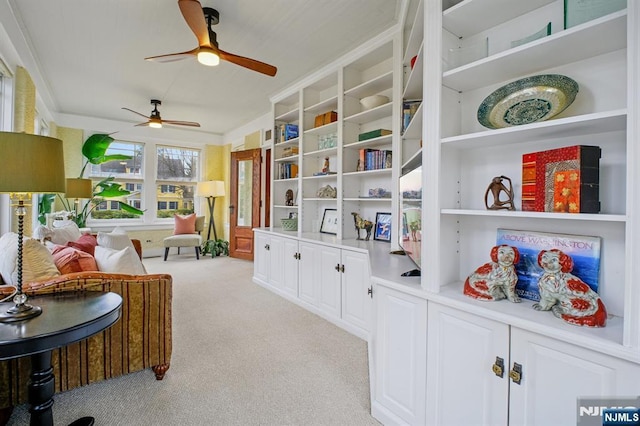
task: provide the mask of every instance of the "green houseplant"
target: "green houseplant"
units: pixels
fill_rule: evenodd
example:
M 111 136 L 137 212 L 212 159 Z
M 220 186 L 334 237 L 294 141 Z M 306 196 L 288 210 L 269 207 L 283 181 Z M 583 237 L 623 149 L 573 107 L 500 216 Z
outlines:
M 110 176 L 96 183 L 93 187 L 93 196 L 78 212 L 73 208 L 73 202 L 59 195 L 59 198 L 67 211 L 74 213 L 73 219 L 79 227 L 85 227 L 87 220 L 93 211 L 100 203 L 106 199 L 111 199 L 130 195 L 131 191 L 122 188 L 120 184 L 116 182 L 114 177 Z M 83 178 L 84 172 L 89 164 L 97 165 L 113 161 L 122 161 L 134 158 L 128 155 L 118 154 L 107 155 L 107 151 L 114 140 L 109 134 L 92 134 L 84 143 L 82 147 L 82 153 L 86 160 L 81 170 L 79 178 Z M 53 202 L 53 194 L 42 194 L 39 198 L 39 221 L 44 224 L 45 222 L 45 213 L 50 213 Z M 145 212 L 119 200 L 115 200 L 119 203 L 119 208 L 125 212 L 134 215 L 141 215 Z
M 229 256 L 229 242 L 222 239 L 218 239 L 216 240 L 207 240 L 203 242 L 201 249 L 202 255 L 211 254 L 211 258 L 218 256 Z

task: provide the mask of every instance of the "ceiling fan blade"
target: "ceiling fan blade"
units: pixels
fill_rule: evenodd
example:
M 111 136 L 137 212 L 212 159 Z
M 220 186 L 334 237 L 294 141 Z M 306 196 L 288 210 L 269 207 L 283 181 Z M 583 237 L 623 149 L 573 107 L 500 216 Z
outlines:
M 210 46 L 211 44 L 208 28 L 200 2 L 196 0 L 179 0 L 178 4 L 181 12 L 186 22 L 198 40 L 199 46 Z
M 189 51 L 177 53 L 168 54 L 144 58 L 145 60 L 157 62 L 171 62 L 180 60 L 185 59 L 189 57 L 197 55 L 199 48 L 196 48 Z
M 132 112 L 141 116 L 147 119 L 149 118 L 148 116 L 141 113 L 135 111 L 128 108 L 123 107 L 122 109 Z
M 200 127 L 200 124 L 196 122 L 183 121 L 169 120 L 162 120 L 163 125 L 164 124 L 168 124 L 184 126 L 196 127 Z
M 140 123 L 135 125 L 134 127 L 143 126 L 148 126 L 150 122 L 151 121 L 147 121 L 147 122 Z
M 277 68 L 271 65 L 252 59 L 240 56 L 223 51 L 219 49 L 218 50 L 221 59 L 231 62 L 243 67 L 265 74 L 269 76 L 276 76 Z

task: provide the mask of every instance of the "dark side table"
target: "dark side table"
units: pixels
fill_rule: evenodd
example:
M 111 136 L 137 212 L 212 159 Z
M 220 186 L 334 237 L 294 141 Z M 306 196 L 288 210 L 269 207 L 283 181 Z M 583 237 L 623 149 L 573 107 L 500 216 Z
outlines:
M 31 359 L 31 373 L 28 388 L 30 411 L 30 425 L 53 425 L 53 416 L 52 412 L 54 389 L 54 377 L 51 362 L 52 350 L 89 337 L 104 330 L 114 324 L 120 317 L 122 298 L 114 293 L 88 292 L 78 292 L 34 297 L 30 299 L 33 304 L 41 307 L 43 311 L 41 315 L 27 320 L 11 323 L 0 323 L 0 361 L 29 355 Z M 90 417 L 80 419 L 72 424 L 92 424 L 94 420 Z M 0 309 L 5 309 L 14 303 L 0 303 Z

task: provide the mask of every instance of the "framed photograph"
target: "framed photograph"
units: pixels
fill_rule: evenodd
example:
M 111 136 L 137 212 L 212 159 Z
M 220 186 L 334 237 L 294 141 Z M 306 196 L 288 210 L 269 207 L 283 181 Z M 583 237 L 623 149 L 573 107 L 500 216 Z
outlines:
M 320 232 L 330 234 L 337 234 L 338 226 L 338 220 L 337 209 L 325 209 L 321 225 Z
M 377 212 L 376 215 L 376 222 L 374 236 L 374 240 L 377 240 L 389 242 L 391 241 L 391 220 L 392 216 L 391 213 L 385 213 Z

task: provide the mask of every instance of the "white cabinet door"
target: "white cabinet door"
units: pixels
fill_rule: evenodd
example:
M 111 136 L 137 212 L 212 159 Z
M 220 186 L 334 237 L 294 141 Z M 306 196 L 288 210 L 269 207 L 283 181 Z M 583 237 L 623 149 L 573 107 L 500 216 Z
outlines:
M 509 327 L 505 324 L 475 316 L 461 311 L 430 302 L 428 309 L 427 380 L 427 423 L 435 425 L 489 425 L 496 426 L 508 424 L 508 405 Z M 496 356 L 502 359 L 502 378 L 492 372 L 492 366 L 496 361 Z
M 341 310 L 341 276 L 340 272 L 341 262 L 341 250 L 333 247 L 317 245 L 317 258 L 320 265 L 319 276 L 319 296 L 318 305 L 321 310 L 330 315 L 336 318 L 340 318 Z
M 290 238 L 284 239 L 283 254 L 284 261 L 283 268 L 283 285 L 282 290 L 291 295 L 297 297 L 298 295 L 298 272 L 299 268 L 298 255 L 298 241 Z
M 640 384 L 637 379 L 640 375 L 640 366 L 606 355 L 513 327 L 511 331 L 511 369 L 514 362 L 522 365 L 521 384 L 510 382 L 510 425 L 526 425 L 530 426 L 555 424 L 562 425 L 577 424 L 577 397 L 627 397 L 640 394 Z
M 298 245 L 300 254 L 299 267 L 298 295 L 301 300 L 316 306 L 318 305 L 319 289 L 320 263 L 317 257 L 317 249 L 318 245 L 301 241 Z
M 373 352 L 372 361 L 373 367 L 372 414 L 384 423 L 404 423 L 416 425 L 425 425 L 426 340 L 427 336 L 427 301 L 423 299 L 377 284 L 374 287 L 375 321 L 371 345 Z
M 254 278 L 267 285 L 269 281 L 270 257 L 269 246 L 270 238 L 267 234 L 260 232 L 254 232 L 254 242 L 255 246 L 254 251 L 255 256 L 254 259 Z
M 344 266 L 344 271 L 342 274 L 342 319 L 359 328 L 366 331 L 370 330 L 371 300 L 372 300 L 368 293 L 371 285 L 368 258 L 368 254 L 346 250 L 342 250 L 342 263 Z
M 282 290 L 284 286 L 284 269 L 285 271 L 284 245 L 285 239 L 277 236 L 271 236 L 270 239 L 269 248 L 271 259 L 269 282 L 272 286 L 280 290 Z

